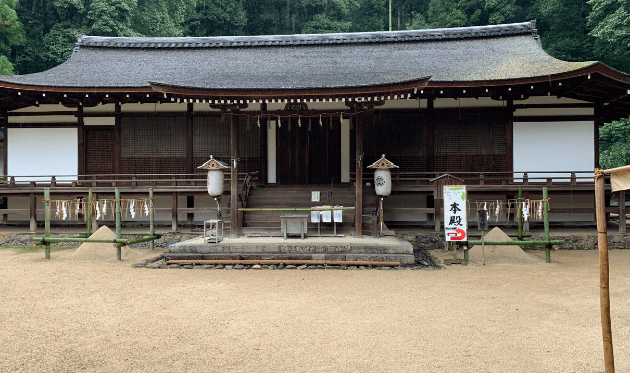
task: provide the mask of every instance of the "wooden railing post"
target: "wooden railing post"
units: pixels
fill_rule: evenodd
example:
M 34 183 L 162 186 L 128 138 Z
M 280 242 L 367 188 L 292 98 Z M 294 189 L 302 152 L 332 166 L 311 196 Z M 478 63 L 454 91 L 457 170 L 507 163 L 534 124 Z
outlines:
M 523 175 L 523 185 L 528 185 L 528 174 L 526 171 Z
M 625 190 L 620 190 L 622 191 L 619 191 L 618 201 L 619 205 L 619 233 L 626 233 L 626 208 L 625 204 L 626 200 L 625 195 Z
M 30 193 L 30 232 L 35 233 L 37 228 L 36 215 L 36 200 L 35 193 Z M 30 183 L 33 184 L 35 183 Z
M 176 233 L 178 226 L 178 195 L 175 191 L 173 194 L 172 192 L 172 207 L 171 205 L 172 213 L 172 231 Z
M 485 176 L 482 172 L 479 177 L 479 185 L 485 185 Z
M 53 176 L 51 178 L 51 187 L 56 187 L 56 178 L 57 177 Z

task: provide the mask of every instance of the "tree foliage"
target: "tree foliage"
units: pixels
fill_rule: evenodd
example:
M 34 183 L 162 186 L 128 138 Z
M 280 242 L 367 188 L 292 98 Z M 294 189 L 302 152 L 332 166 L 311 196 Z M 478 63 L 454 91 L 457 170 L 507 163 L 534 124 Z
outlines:
M 10 62 L 8 57 L 12 55 L 14 47 L 21 45 L 26 41 L 23 26 L 19 20 L 15 9 L 17 4 L 17 0 L 0 0 L 0 74 L 5 75 L 9 75 L 14 73 L 13 64 Z
M 605 124 L 600 130 L 599 142 L 600 158 L 600 167 L 604 169 L 612 168 L 630 164 L 630 119 L 626 118 L 615 122 Z

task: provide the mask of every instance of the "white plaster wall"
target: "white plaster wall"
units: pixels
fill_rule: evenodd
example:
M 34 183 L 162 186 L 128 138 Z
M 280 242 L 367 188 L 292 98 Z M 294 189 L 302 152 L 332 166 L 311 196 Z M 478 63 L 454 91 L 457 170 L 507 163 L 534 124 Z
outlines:
M 48 124 L 57 123 L 78 123 L 78 119 L 73 111 L 73 113 L 66 115 L 42 116 L 13 116 L 9 114 L 8 119 L 8 123 L 44 123 Z
M 129 103 L 121 105 L 121 112 L 125 113 L 140 112 L 176 112 L 178 111 L 183 112 L 187 111 L 187 103 L 178 103 L 174 102 L 172 103 L 165 103 L 161 104 L 157 103 L 135 104 L 129 104 Z M 207 104 L 204 105 L 207 107 Z
M 384 105 L 375 107 L 377 109 L 416 109 L 420 108 L 420 100 L 414 99 L 397 99 L 395 100 L 386 100 Z
M 556 116 L 585 115 L 594 115 L 594 108 L 529 108 L 527 109 L 516 109 L 514 113 L 514 117 L 523 116 Z
M 579 122 L 515 122 L 513 128 L 513 147 L 514 171 L 592 171 L 594 167 L 594 143 L 593 139 L 594 121 L 581 121 Z M 555 176 L 570 177 L 570 173 L 539 174 L 534 172 L 529 173 L 529 177 L 550 177 Z M 516 174 L 516 177 L 522 177 L 522 174 Z
M 7 142 L 8 166 L 7 175 L 33 176 L 46 175 L 78 175 L 78 133 L 77 128 L 9 128 Z M 75 180 L 77 177 L 58 177 L 56 181 Z M 50 180 L 45 178 L 34 178 L 34 180 Z M 16 178 L 17 182 L 25 178 Z
M 463 98 L 459 99 L 447 98 L 437 98 L 434 103 L 434 108 L 447 108 L 470 107 L 504 107 L 506 104 L 506 102 L 502 100 L 494 100 L 489 97 L 481 97 L 477 99 L 473 98 Z
M 9 113 L 32 112 L 40 112 L 61 111 L 67 111 L 73 114 L 77 112 L 77 108 L 71 108 L 61 105 L 45 104 L 37 106 L 31 106 L 15 110 L 9 111 Z
M 84 117 L 84 125 L 88 126 L 93 125 L 111 125 L 111 126 L 115 125 L 115 118 L 113 117 Z
M 108 104 L 104 104 L 104 105 L 99 103 L 97 106 L 91 107 L 86 107 L 83 109 L 84 113 L 89 113 L 93 112 L 100 113 L 104 112 L 107 113 L 115 113 L 115 104 L 112 103 Z

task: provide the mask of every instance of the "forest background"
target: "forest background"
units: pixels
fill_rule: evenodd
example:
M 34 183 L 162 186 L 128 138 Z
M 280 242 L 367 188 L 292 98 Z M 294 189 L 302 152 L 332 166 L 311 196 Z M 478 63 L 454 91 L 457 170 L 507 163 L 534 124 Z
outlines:
M 213 36 L 385 31 L 389 29 L 389 0 L 0 0 L 0 74 L 23 74 L 39 72 L 60 64 L 69 58 L 78 34 L 112 36 Z M 559 59 L 569 61 L 600 61 L 625 73 L 630 73 L 630 0 L 391 0 L 391 30 L 404 30 L 484 25 L 520 22 L 536 19 L 538 32 L 546 52 Z M 607 168 L 630 164 L 630 118 L 607 124 L 600 129 L 600 167 Z

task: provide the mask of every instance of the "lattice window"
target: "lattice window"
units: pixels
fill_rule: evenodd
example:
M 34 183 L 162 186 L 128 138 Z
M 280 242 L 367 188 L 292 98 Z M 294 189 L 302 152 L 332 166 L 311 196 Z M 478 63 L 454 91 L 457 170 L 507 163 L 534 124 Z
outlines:
M 220 117 L 200 117 L 194 119 L 194 139 L 193 146 L 194 164 L 195 172 L 202 173 L 206 172 L 195 168 L 207 161 L 211 155 L 219 160 L 229 163 L 231 158 L 230 148 L 231 144 L 230 137 L 230 120 L 228 116 L 223 119 Z M 239 133 L 238 156 L 240 160 L 239 165 L 239 172 L 247 172 L 258 171 L 260 164 L 260 131 L 256 124 L 255 118 L 250 119 L 249 130 L 247 127 L 247 118 L 243 117 L 239 119 L 238 129 Z
M 102 174 L 114 174 L 114 131 L 111 129 L 86 129 L 85 134 L 85 158 L 86 162 L 85 169 L 85 173 L 89 175 Z
M 426 172 L 427 168 L 426 161 L 427 148 L 426 127 L 426 117 L 415 114 L 389 114 L 385 116 L 375 115 L 366 117 L 363 124 L 364 136 L 363 145 L 365 156 L 364 163 L 368 165 L 378 160 L 384 153 L 386 158 L 398 166 L 402 172 Z
M 131 174 L 141 173 L 146 174 L 181 174 L 186 173 L 186 117 L 132 117 L 130 118 L 121 118 L 121 163 L 122 173 Z
M 507 171 L 507 137 L 506 128 L 507 118 L 506 114 L 501 112 L 493 113 L 462 113 L 452 112 L 448 113 L 435 115 L 434 148 L 435 172 L 498 172 Z

